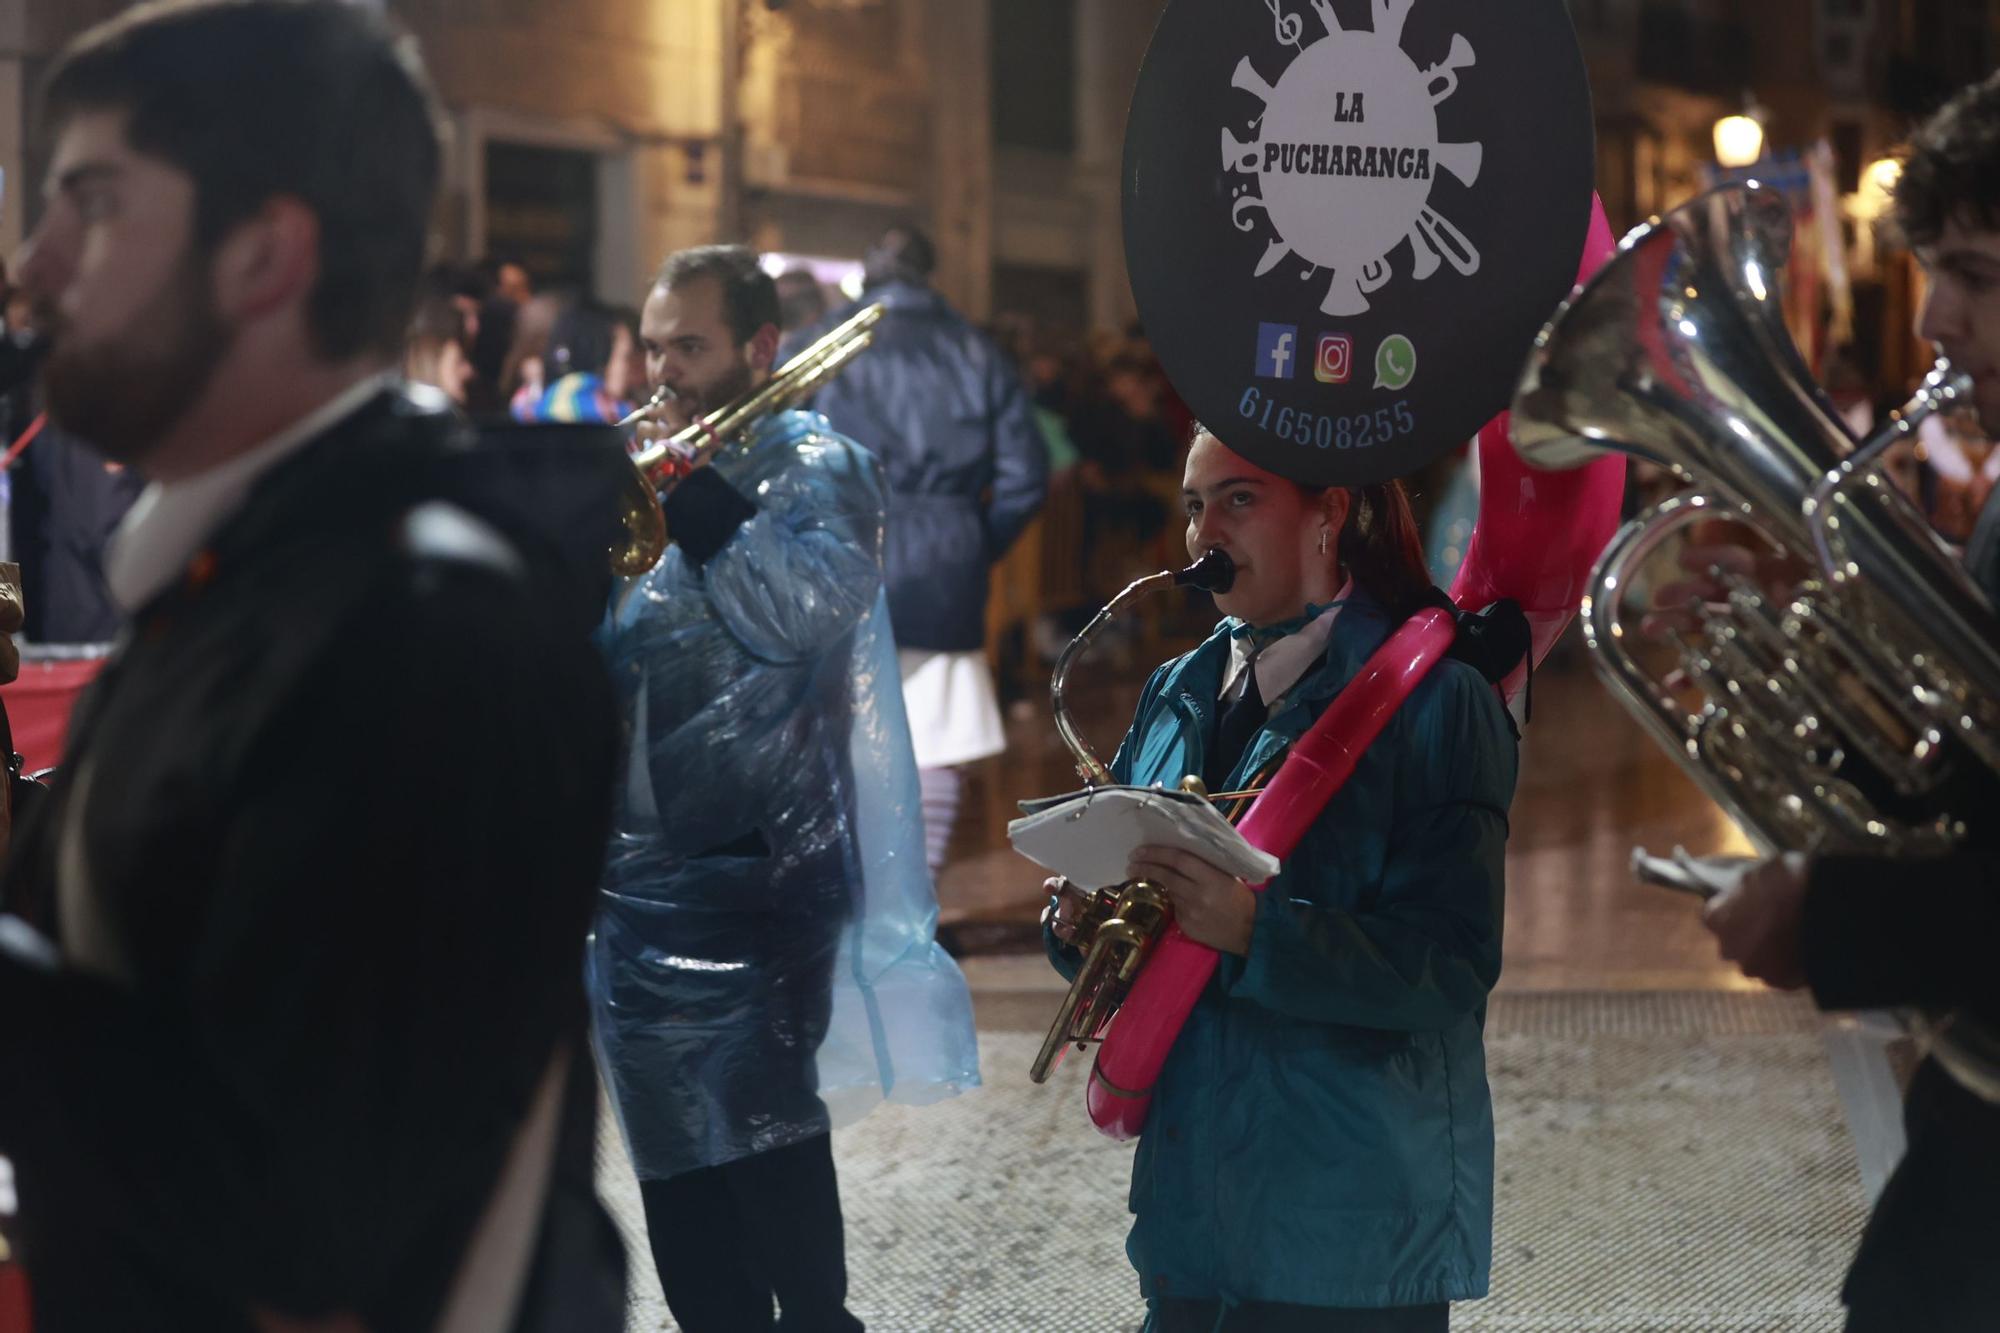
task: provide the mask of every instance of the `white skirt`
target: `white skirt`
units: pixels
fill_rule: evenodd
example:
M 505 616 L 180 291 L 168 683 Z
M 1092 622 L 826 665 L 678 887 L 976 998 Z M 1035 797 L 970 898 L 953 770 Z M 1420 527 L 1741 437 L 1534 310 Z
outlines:
M 1006 745 L 995 685 L 984 653 L 898 649 L 904 696 L 917 763 L 920 768 L 936 768 L 962 764 L 1001 753 Z

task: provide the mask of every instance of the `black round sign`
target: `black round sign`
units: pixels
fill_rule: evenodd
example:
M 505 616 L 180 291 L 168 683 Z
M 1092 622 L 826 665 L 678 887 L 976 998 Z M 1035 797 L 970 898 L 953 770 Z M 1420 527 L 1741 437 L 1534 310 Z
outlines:
M 1138 79 L 1125 146 L 1123 195 L 1126 254 L 1142 322 L 1169 379 L 1194 411 L 1230 447 L 1267 469 L 1309 484 L 1359 485 L 1409 473 L 1464 442 L 1508 404 L 1536 332 L 1572 289 L 1589 219 L 1595 144 L 1585 66 L 1562 0 L 1169 0 Z

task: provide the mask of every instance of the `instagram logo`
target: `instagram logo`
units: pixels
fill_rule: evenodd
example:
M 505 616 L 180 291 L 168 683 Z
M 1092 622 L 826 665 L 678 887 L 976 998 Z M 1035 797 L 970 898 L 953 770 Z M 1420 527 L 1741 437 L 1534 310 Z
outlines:
M 1319 382 L 1331 384 L 1345 384 L 1350 380 L 1353 358 L 1353 343 L 1349 336 L 1342 334 L 1324 334 L 1319 339 L 1315 361 L 1315 377 Z

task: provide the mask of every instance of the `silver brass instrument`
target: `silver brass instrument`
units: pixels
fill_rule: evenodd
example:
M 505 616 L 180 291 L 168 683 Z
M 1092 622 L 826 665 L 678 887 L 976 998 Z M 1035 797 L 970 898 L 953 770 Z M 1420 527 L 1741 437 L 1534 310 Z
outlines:
M 632 474 L 620 498 L 620 521 L 625 539 L 610 552 L 613 571 L 622 576 L 642 575 L 658 563 L 671 539 L 658 495 L 672 490 L 686 475 L 719 450 L 740 439 L 763 417 L 789 408 L 812 393 L 867 347 L 886 308 L 877 302 L 867 306 L 798 353 L 762 385 L 666 439 L 653 442 L 631 456 Z M 628 430 L 654 419 L 676 396 L 664 385 L 648 403 L 617 424 Z
M 1513 405 L 1513 440 L 1528 462 L 1561 469 L 1613 448 L 1664 466 L 1700 490 L 1672 497 L 1623 527 L 1594 569 L 1582 617 L 1593 660 L 1610 689 L 1766 855 L 1790 850 L 1920 856 L 1946 851 L 1964 837 L 1981 789 L 2000 773 L 2000 618 L 1917 508 L 1876 470 L 1884 453 L 1926 417 L 1969 396 L 1970 381 L 1942 362 L 1884 432 L 1858 448 L 1800 359 L 1779 310 L 1778 280 L 1789 254 L 1792 218 L 1782 198 L 1753 184 L 1716 190 L 1628 235 L 1617 256 L 1542 331 Z M 1635 654 L 1636 633 L 1620 619 L 1623 599 L 1649 557 L 1694 523 L 1721 518 L 1745 524 L 1808 572 L 1780 596 L 1751 579 L 1719 571 L 1727 605 L 1700 609 L 1700 632 L 1678 642 L 1681 672 L 1703 699 L 1692 712 Z M 1913 1023 L 1946 1070 L 1979 1096 L 2000 1102 L 2000 1038 L 1955 1015 L 1924 1015 Z
M 1146 879 L 1093 890 L 1085 896 L 1074 942 L 1085 956 L 1031 1068 L 1031 1079 L 1043 1083 L 1070 1045 L 1085 1046 L 1099 1038 L 1129 991 L 1152 948 L 1172 921 L 1172 907 L 1163 889 Z M 1112 620 L 1137 601 L 1169 588 L 1191 586 L 1213 593 L 1227 593 L 1236 574 L 1232 559 L 1221 549 L 1212 549 L 1186 569 L 1162 571 L 1134 581 L 1109 602 L 1061 652 L 1051 676 L 1051 705 L 1058 733 L 1072 754 L 1078 773 L 1091 788 L 1113 782 L 1111 773 L 1075 727 L 1065 699 L 1069 671 Z M 1182 781 L 1182 789 L 1207 797 L 1199 778 L 1190 776 Z M 1225 793 L 1212 799 L 1239 798 L 1240 807 L 1248 808 L 1244 793 Z

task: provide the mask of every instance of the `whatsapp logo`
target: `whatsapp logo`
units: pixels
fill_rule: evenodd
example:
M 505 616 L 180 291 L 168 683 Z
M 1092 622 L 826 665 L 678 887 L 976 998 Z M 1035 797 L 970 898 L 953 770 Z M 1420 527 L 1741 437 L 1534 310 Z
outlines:
M 1376 353 L 1374 387 L 1399 391 L 1407 387 L 1413 380 L 1417 369 L 1417 355 L 1413 343 L 1405 335 L 1395 334 L 1384 339 Z

